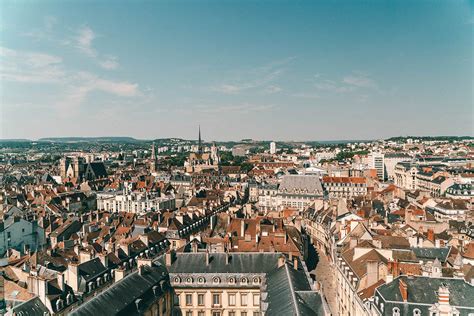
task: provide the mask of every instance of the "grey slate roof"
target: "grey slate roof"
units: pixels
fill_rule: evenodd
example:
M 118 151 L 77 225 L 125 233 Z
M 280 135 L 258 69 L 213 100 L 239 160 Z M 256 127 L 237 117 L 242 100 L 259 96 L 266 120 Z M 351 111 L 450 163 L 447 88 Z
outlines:
M 294 269 L 293 264 L 288 263 L 266 275 L 266 291 L 268 295 L 265 301 L 269 303 L 265 314 L 272 315 L 325 315 L 321 296 L 316 292 L 312 291 L 311 287 L 300 262 L 298 265 L 298 270 Z
M 210 260 L 209 265 L 206 265 L 206 253 L 177 253 L 176 258 L 171 266 L 172 267 L 167 267 L 170 273 L 266 273 L 277 268 L 279 253 L 230 253 L 230 257 L 229 264 L 226 264 L 226 253 L 209 253 Z M 161 256 L 158 260 L 161 264 L 165 265 L 165 256 Z
M 149 302 L 153 302 L 157 296 L 164 294 L 161 286 L 165 286 L 165 292 L 169 282 L 168 275 L 165 268 L 161 266 L 154 265 L 153 267 L 143 266 L 144 272 L 141 274 L 137 271 L 127 276 L 114 284 L 109 288 L 98 295 L 91 300 L 81 305 L 69 314 L 77 316 L 82 315 L 139 315 L 135 301 L 140 297 L 145 305 Z M 156 297 L 153 291 L 153 288 L 156 284 L 160 289 Z
M 12 309 L 12 314 L 20 315 L 25 316 L 49 315 L 49 312 L 48 308 L 42 303 L 38 296 L 35 297 L 23 303 L 16 306 Z
M 429 260 L 431 261 L 437 258 L 439 260 L 442 262 L 446 262 L 448 256 L 450 252 L 451 247 L 437 248 L 422 248 L 414 247 L 410 249 L 415 253 L 415 254 L 418 259 L 425 260 Z
M 324 315 L 322 299 L 320 295 L 311 288 L 310 282 L 304 269 L 302 263 L 298 258 L 298 270 L 293 268 L 293 263 L 287 262 L 283 267 L 278 267 L 278 258 L 283 255 L 280 253 L 229 253 L 231 257 L 228 264 L 226 264 L 226 253 L 209 253 L 210 259 L 209 265 L 206 265 L 206 253 L 178 253 L 171 266 L 167 267 L 170 274 L 203 273 L 217 274 L 222 273 L 253 273 L 251 274 L 263 273 L 266 275 L 263 287 L 261 289 L 262 292 L 267 292 L 267 297 L 263 300 L 269 305 L 265 314 L 270 315 Z M 165 255 L 159 258 L 160 264 L 165 264 Z
M 408 303 L 434 304 L 438 302 L 438 298 L 437 293 L 439 289 L 443 284 L 447 286 L 450 292 L 449 301 L 451 305 L 458 306 L 469 307 L 474 308 L 474 286 L 467 283 L 464 279 L 448 278 L 435 278 L 420 276 L 406 277 L 408 276 L 400 276 L 392 282 L 382 285 L 377 288 L 377 292 L 383 297 L 385 301 L 404 302 L 399 289 L 399 282 L 401 278 L 407 285 Z
M 302 193 L 304 192 L 308 194 L 323 194 L 323 189 L 320 180 L 318 176 L 308 175 L 287 175 L 282 178 L 281 186 L 280 184 L 279 191 L 285 193 L 298 193 L 298 192 Z

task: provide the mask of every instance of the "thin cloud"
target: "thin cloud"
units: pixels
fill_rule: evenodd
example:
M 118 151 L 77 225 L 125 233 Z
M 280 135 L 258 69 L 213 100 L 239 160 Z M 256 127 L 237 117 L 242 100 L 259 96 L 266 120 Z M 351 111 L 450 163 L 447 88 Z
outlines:
M 117 57 L 109 55 L 105 56 L 99 54 L 92 44 L 97 37 L 96 33 L 88 26 L 83 26 L 77 31 L 77 35 L 74 42 L 77 49 L 87 56 L 91 58 L 95 59 L 99 66 L 105 69 L 110 70 L 116 69 L 119 65 Z
M 138 88 L 138 84 L 125 81 L 114 81 L 101 78 L 94 74 L 87 72 L 81 72 L 74 76 L 73 75 L 65 96 L 56 106 L 62 109 L 78 109 L 88 97 L 90 93 L 98 91 L 121 97 L 132 97 L 139 96 L 140 92 Z
M 373 80 L 365 76 L 357 75 L 348 75 L 343 78 L 343 82 L 347 84 L 352 85 L 357 87 L 368 88 L 375 87 L 375 84 Z
M 119 65 L 117 58 L 117 57 L 112 56 L 108 56 L 107 58 L 99 62 L 99 64 L 102 68 L 111 70 L 116 69 Z
M 92 43 L 96 36 L 94 32 L 91 28 L 87 26 L 82 26 L 78 31 L 78 33 L 76 39 L 76 47 L 81 51 L 88 56 L 92 57 L 96 57 L 98 55 L 97 54 L 96 50 L 92 47 Z
M 272 110 L 277 107 L 274 105 L 261 105 L 246 103 L 242 103 L 244 104 L 232 105 L 210 106 L 198 106 L 198 110 L 203 113 L 213 113 L 211 114 L 220 113 L 230 113 L 247 114 L 257 112 L 263 112 Z
M 42 27 L 38 28 L 22 34 L 22 35 L 30 38 L 34 40 L 34 41 L 47 40 L 52 41 L 56 41 L 54 38 L 53 33 L 58 22 L 57 18 L 53 16 L 45 16 L 43 19 L 43 23 Z
M 356 89 L 352 86 L 348 86 L 331 80 L 321 80 L 323 81 L 319 81 L 314 85 L 316 89 L 320 90 L 321 91 L 326 91 L 338 93 L 345 93 L 350 92 L 355 90 Z
M 270 91 L 267 89 L 271 86 L 277 87 L 272 83 L 280 77 L 284 72 L 286 66 L 296 57 L 289 57 L 284 59 L 275 61 L 268 64 L 245 71 L 239 78 L 232 80 L 216 86 L 213 86 L 211 90 L 217 92 L 228 94 L 234 94 L 253 89 L 262 88 L 264 93 Z
M 0 78 L 3 80 L 12 82 L 35 83 L 47 83 L 58 82 L 64 78 L 64 72 L 62 64 L 62 58 L 53 55 L 36 52 L 15 50 L 4 47 L 0 47 L 0 56 L 2 60 L 0 71 Z
M 320 75 L 316 76 L 317 81 L 315 82 L 314 87 L 319 91 L 325 91 L 340 94 L 348 93 L 353 92 L 359 89 L 370 89 L 378 87 L 374 81 L 374 80 L 365 75 L 361 74 L 350 74 L 345 76 L 340 80 L 336 81 L 327 79 L 322 79 Z
M 271 86 L 267 86 L 263 91 L 263 93 L 268 94 L 272 94 L 280 92 L 282 90 L 281 87 L 274 85 L 269 85 Z
M 302 93 L 297 93 L 291 94 L 291 96 L 299 98 L 313 99 L 317 99 L 321 97 L 318 94 L 314 93 L 310 93 L 300 92 Z

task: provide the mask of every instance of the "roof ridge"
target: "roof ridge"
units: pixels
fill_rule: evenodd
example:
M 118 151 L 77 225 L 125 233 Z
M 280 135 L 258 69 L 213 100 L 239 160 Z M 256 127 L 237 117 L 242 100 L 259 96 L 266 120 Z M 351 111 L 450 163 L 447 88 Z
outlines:
M 299 315 L 299 308 L 297 303 L 297 299 L 295 293 L 295 292 L 289 271 L 288 265 L 285 262 L 285 269 L 287 276 L 289 282 L 291 295 L 292 297 L 292 301 L 295 307 L 296 315 Z

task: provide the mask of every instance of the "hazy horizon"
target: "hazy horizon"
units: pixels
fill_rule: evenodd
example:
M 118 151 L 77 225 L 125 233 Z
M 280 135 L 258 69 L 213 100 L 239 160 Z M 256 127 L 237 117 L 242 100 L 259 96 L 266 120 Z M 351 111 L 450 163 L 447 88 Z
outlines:
M 95 135 L 124 135 L 138 139 L 171 138 L 197 139 L 197 125 L 201 124 L 204 140 L 305 140 L 384 139 L 397 136 L 474 135 L 472 64 L 473 4 L 468 1 L 445 2 L 433 1 L 347 1 L 343 2 L 283 1 L 268 2 L 248 1 L 176 1 L 172 2 L 110 1 L 89 2 L 52 0 L 47 2 L 3 1 L 0 12 L 0 139 L 67 137 L 115 137 Z

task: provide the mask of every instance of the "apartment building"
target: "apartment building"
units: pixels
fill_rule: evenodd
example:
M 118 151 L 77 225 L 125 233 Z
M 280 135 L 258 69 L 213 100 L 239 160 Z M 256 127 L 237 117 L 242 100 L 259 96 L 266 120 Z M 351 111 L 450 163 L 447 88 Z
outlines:
M 296 257 L 288 258 L 280 253 L 179 253 L 169 252 L 159 260 L 169 271 L 171 284 L 175 291 L 175 311 L 186 316 L 249 316 L 272 315 L 302 315 L 327 314 L 328 310 L 319 293 L 316 291 L 303 261 Z
M 167 195 L 163 196 L 151 193 L 135 192 L 128 193 L 97 193 L 97 207 L 99 210 L 103 210 L 115 213 L 120 212 L 142 213 L 148 211 L 155 210 L 155 211 L 171 209 L 175 208 L 176 201 L 174 195 Z
M 285 208 L 293 208 L 302 210 L 312 204 L 315 199 L 322 198 L 324 195 L 324 191 L 319 177 L 315 175 L 287 175 L 282 178 L 280 185 L 266 185 L 261 187 L 259 198 L 259 206 L 260 210 L 268 211 L 281 210 Z
M 323 182 L 324 188 L 330 198 L 351 198 L 357 196 L 366 195 L 368 191 L 367 179 L 362 177 L 331 177 L 327 176 L 323 178 Z

